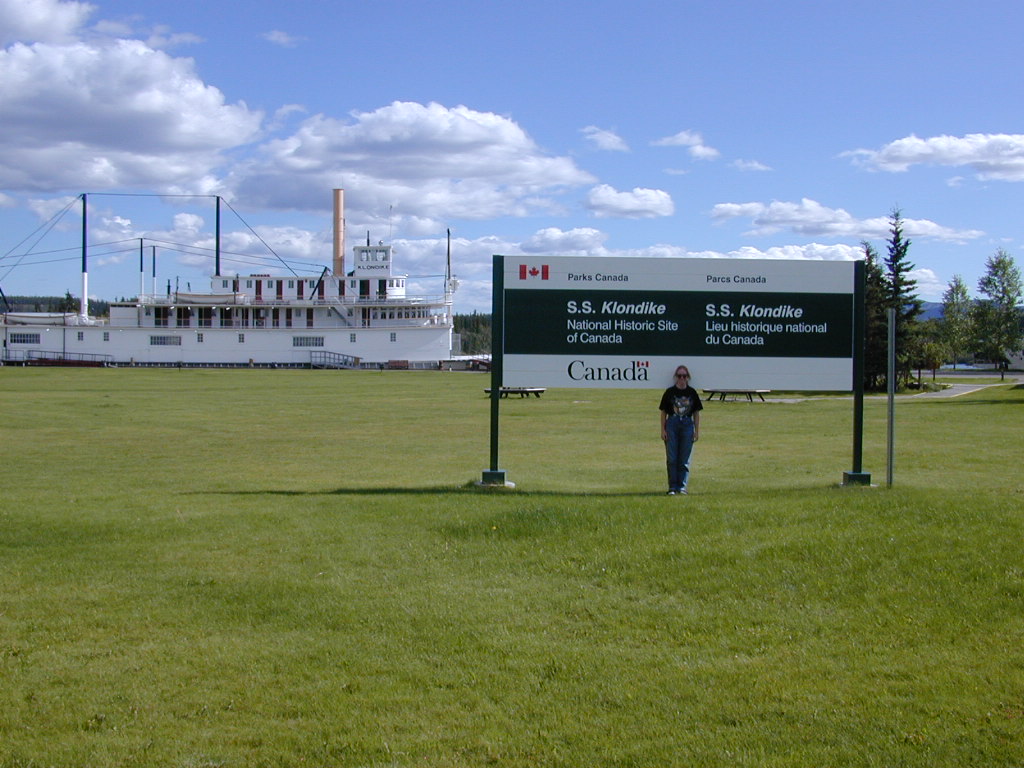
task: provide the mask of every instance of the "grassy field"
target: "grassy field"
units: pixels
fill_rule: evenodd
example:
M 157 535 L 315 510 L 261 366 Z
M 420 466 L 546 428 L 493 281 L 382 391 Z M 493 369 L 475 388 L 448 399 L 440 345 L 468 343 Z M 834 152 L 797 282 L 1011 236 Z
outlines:
M 517 485 L 514 492 L 473 490 L 489 460 L 487 379 L 473 373 L 0 369 L 2 436 L 0 530 L 0 766 L 922 766 L 1024 766 L 1024 481 L 1021 474 L 1024 390 L 1008 384 L 951 400 L 900 399 L 894 488 L 839 489 L 842 471 L 851 469 L 851 400 L 707 404 L 688 497 L 667 497 L 654 391 L 552 390 L 539 399 L 502 401 L 502 466 Z M 865 469 L 884 482 L 885 401 L 867 400 Z

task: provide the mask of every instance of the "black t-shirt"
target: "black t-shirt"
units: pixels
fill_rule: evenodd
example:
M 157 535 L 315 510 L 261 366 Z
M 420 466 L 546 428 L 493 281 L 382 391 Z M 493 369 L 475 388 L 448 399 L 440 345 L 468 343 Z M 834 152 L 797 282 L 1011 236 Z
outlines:
M 677 415 L 683 417 L 691 416 L 695 413 L 703 409 L 703 405 L 696 390 L 689 386 L 682 389 L 672 386 L 665 390 L 662 397 L 659 409 L 670 415 Z

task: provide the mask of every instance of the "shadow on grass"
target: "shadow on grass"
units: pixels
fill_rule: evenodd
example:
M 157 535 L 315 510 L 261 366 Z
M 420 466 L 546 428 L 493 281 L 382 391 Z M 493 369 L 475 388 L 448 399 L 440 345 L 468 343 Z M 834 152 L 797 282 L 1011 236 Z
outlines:
M 445 486 L 346 488 L 299 490 L 280 490 L 276 489 L 231 491 L 191 491 L 188 495 L 274 496 L 328 496 L 332 495 L 349 496 L 424 495 L 466 495 L 536 497 L 541 496 L 564 497 L 568 498 L 579 497 L 621 498 L 658 496 L 658 492 L 632 491 L 576 491 L 526 490 L 498 487 L 490 488 L 478 486 L 473 482 L 462 486 Z
M 668 498 L 664 491 L 566 490 L 507 488 L 497 487 L 483 487 L 471 482 L 461 486 L 425 486 L 401 487 L 397 486 L 298 490 L 294 489 L 283 489 L 200 491 L 189 491 L 186 495 L 264 496 L 304 497 L 313 496 L 431 496 L 469 496 L 533 498 Z M 772 495 L 789 494 L 801 495 L 806 493 L 833 490 L 852 490 L 869 489 L 873 486 L 853 486 L 846 488 L 837 483 L 831 484 L 825 483 L 771 488 Z M 751 488 L 743 490 L 731 488 L 727 490 L 707 490 L 690 494 L 689 498 L 694 500 L 725 497 L 740 498 L 748 496 L 760 497 L 766 489 Z M 684 499 L 676 498 L 672 503 L 681 503 Z

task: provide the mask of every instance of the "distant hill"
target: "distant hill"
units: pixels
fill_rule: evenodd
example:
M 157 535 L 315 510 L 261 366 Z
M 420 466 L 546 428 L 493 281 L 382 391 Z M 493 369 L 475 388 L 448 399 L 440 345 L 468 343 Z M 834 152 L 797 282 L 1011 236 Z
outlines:
M 939 302 L 921 302 L 922 312 L 919 316 L 920 320 L 942 319 L 943 315 L 943 305 Z

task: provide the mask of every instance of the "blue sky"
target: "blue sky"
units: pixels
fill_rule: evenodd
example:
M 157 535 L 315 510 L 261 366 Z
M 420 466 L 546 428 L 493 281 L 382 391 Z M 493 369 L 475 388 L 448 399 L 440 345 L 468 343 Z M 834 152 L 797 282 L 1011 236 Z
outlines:
M 997 247 L 1020 259 L 1024 233 L 1018 202 L 1024 179 L 1022 71 L 1019 43 L 1024 7 L 1020 2 L 806 2 L 795 0 L 727 2 L 398 2 L 205 2 L 0 0 L 0 286 L 6 294 L 77 292 L 78 254 L 48 252 L 78 245 L 78 209 L 73 208 L 42 240 L 32 232 L 81 192 L 90 193 L 90 292 L 102 299 L 134 294 L 139 287 L 137 255 L 99 244 L 142 237 L 210 247 L 213 229 L 212 207 L 176 199 L 115 197 L 100 193 L 222 194 L 245 219 L 224 218 L 224 248 L 264 255 L 264 241 L 299 271 L 330 263 L 330 189 L 346 188 L 348 243 L 370 238 L 394 243 L 397 265 L 425 292 L 435 292 L 445 259 L 445 231 L 452 230 L 457 311 L 489 311 L 491 254 L 744 257 L 852 259 L 865 239 L 884 252 L 888 213 L 902 209 L 922 299 L 937 301 L 955 273 L 973 288 Z M 188 281 L 195 290 L 213 267 L 206 258 L 160 249 L 157 283 Z M 241 272 L 276 269 L 237 263 Z

